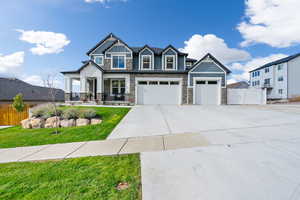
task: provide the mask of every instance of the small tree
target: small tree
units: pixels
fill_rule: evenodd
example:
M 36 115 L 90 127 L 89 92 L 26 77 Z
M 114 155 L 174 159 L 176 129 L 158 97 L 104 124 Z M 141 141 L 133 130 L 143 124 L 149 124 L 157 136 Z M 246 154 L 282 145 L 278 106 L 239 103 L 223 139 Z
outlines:
M 52 75 L 48 74 L 46 78 L 45 80 L 44 78 L 44 84 L 46 88 L 47 86 L 49 90 L 48 95 L 50 100 L 50 104 L 53 106 L 54 112 L 56 118 L 55 123 L 55 134 L 57 134 L 59 133 L 58 128 L 58 122 L 57 118 L 59 117 L 58 115 L 58 111 L 56 102 L 56 98 L 59 90 L 56 88 L 55 87 L 55 83 L 57 80 L 55 75 Z
M 25 105 L 23 101 L 23 95 L 20 93 L 16 95 L 13 99 L 14 100 L 12 106 L 17 112 L 23 112 L 25 108 Z

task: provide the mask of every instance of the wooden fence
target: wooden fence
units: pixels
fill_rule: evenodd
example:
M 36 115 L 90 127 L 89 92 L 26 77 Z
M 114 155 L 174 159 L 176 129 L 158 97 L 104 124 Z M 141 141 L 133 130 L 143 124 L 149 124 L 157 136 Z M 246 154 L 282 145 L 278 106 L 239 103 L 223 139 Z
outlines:
M 25 119 L 29 117 L 29 107 L 27 104 L 23 112 L 20 113 L 15 110 L 10 104 L 0 104 L 0 125 L 20 125 L 20 122 Z

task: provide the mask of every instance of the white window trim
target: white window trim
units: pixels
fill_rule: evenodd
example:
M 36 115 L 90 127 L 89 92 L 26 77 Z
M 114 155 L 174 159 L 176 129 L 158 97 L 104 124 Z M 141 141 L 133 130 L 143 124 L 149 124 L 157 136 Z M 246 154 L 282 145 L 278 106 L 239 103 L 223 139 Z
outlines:
M 126 65 L 127 62 L 126 55 L 120 54 L 112 54 L 111 57 L 111 69 L 118 70 L 123 70 L 127 69 L 127 63 Z M 114 68 L 113 65 L 113 57 L 115 56 L 122 57 L 120 56 L 124 57 L 124 68 Z
M 93 61 L 97 64 L 101 66 L 105 65 L 104 64 L 104 56 L 102 55 L 94 55 L 94 57 Z M 102 58 L 102 63 L 100 64 L 96 63 L 96 58 L 97 58 L 100 57 Z
M 154 52 L 150 49 L 147 47 L 146 47 L 140 51 L 139 54 L 139 69 L 142 70 L 153 70 L 154 68 Z M 143 59 L 142 57 L 145 56 L 151 56 L 151 60 L 150 58 L 151 62 L 150 69 L 143 69 Z M 142 52 L 146 50 L 146 49 L 150 51 L 151 53 L 151 55 L 141 55 Z
M 179 69 L 178 68 L 178 53 L 172 48 L 171 47 L 167 48 L 167 49 L 163 51 L 162 56 L 162 69 L 165 70 L 170 71 Z M 174 58 L 175 62 L 174 62 L 175 64 L 175 69 L 166 69 L 166 56 L 175 56 L 175 60 Z M 165 52 L 169 52 L 167 51 L 171 50 L 176 54 L 174 55 L 165 55 Z
M 152 64 L 152 55 L 141 55 L 141 68 L 139 69 L 144 70 L 152 70 L 153 69 Z M 151 68 L 146 69 L 148 68 L 144 68 L 144 64 L 143 59 L 145 57 L 150 57 L 150 63 L 149 67 Z
M 118 81 L 118 93 L 120 93 L 121 89 L 120 85 L 120 81 L 124 81 L 125 83 L 125 88 L 124 86 L 125 90 L 125 93 L 123 94 L 126 94 L 126 80 L 122 79 L 111 79 L 110 82 L 110 96 L 113 96 L 112 88 L 113 90 L 112 83 L 114 81 Z
M 165 62 L 164 61 L 165 69 L 166 70 L 176 70 L 176 56 L 174 55 L 166 55 L 164 56 Z M 172 57 L 173 59 L 173 65 L 172 69 L 168 69 L 167 66 L 167 59 L 168 57 Z

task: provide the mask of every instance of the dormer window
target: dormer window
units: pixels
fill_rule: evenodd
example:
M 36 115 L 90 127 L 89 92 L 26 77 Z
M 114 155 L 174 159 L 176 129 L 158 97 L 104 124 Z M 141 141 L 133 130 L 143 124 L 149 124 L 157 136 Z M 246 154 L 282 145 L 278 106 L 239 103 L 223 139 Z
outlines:
M 171 70 L 175 69 L 175 56 L 173 55 L 166 55 L 165 58 L 165 69 L 167 70 Z
M 103 56 L 94 56 L 94 62 L 99 65 L 103 65 Z
M 151 56 L 149 55 L 142 55 L 142 69 L 147 69 L 145 70 L 149 69 L 147 70 L 151 69 Z

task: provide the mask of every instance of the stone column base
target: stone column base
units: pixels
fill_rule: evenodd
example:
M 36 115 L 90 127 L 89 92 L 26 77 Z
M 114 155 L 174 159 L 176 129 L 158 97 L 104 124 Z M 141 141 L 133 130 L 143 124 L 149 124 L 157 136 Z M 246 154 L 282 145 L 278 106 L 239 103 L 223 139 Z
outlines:
M 87 93 L 80 93 L 80 101 L 87 101 Z
M 130 93 L 126 93 L 125 96 L 125 101 L 130 102 L 132 104 L 136 103 L 135 102 L 134 95 L 133 95 Z
M 103 104 L 104 103 L 103 94 L 104 93 L 97 93 L 97 95 L 96 100 L 98 104 Z
M 65 93 L 65 101 L 71 101 L 71 93 Z

